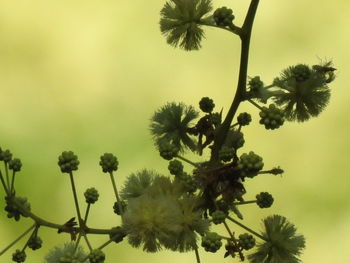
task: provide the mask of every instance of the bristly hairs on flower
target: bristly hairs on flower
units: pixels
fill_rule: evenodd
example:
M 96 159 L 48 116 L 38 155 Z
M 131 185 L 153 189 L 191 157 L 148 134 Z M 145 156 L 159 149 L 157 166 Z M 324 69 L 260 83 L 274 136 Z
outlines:
M 153 174 L 148 177 L 153 178 L 150 185 L 144 189 L 142 195 L 127 198 L 128 205 L 128 209 L 123 215 L 123 226 L 128 236 L 128 240 L 131 245 L 135 247 L 142 246 L 145 251 L 150 252 L 154 252 L 158 251 L 162 248 L 183 252 L 197 248 L 197 233 L 203 234 L 209 229 L 209 221 L 202 218 L 203 211 L 199 210 L 196 206 L 198 200 L 194 197 L 189 196 L 185 193 L 182 185 L 177 180 L 172 181 L 167 177 Z M 130 186 L 132 181 L 141 181 L 142 179 L 136 180 L 137 177 L 145 177 L 146 170 L 143 172 L 130 177 L 125 185 L 126 187 Z M 131 191 L 127 189 L 123 189 L 124 194 Z
M 46 255 L 45 259 L 45 263 L 56 263 L 67 262 L 63 260 L 69 260 L 67 259 L 73 260 L 78 263 L 83 263 L 83 261 L 87 256 L 87 254 L 86 254 L 81 246 L 76 247 L 75 243 L 71 242 L 72 243 L 67 243 L 62 246 L 64 247 L 55 247 Z M 87 263 L 87 261 L 84 261 L 84 263 Z
M 263 244 L 258 244 L 256 252 L 247 256 L 251 263 L 297 263 L 301 262 L 298 257 L 301 253 L 301 252 L 305 247 L 305 241 L 304 236 L 296 234 L 296 227 L 292 223 L 288 222 L 286 218 L 282 216 L 278 215 L 274 215 L 268 217 L 263 220 L 265 231 L 261 234 L 266 240 Z
M 204 36 L 204 31 L 200 27 L 199 23 L 204 16 L 212 10 L 212 5 L 211 0 L 171 0 L 165 4 L 161 11 L 160 29 L 163 35 L 167 36 L 167 42 L 174 47 L 180 46 L 179 47 L 187 51 L 194 50 L 198 50 L 201 46 L 200 42 Z
M 154 138 L 157 147 L 163 143 L 173 144 L 175 146 L 182 152 L 183 152 L 185 148 L 189 148 L 193 151 L 197 150 L 196 149 L 196 142 L 189 136 L 188 131 L 189 126 L 192 121 L 198 116 L 198 112 L 191 106 L 187 106 L 182 103 L 176 103 L 172 102 L 167 104 L 156 111 L 151 119 L 150 131 Z
M 329 66 L 316 65 L 312 67 L 304 64 L 299 64 L 294 66 L 290 66 L 281 73 L 281 77 L 275 79 L 274 85 L 282 89 L 274 94 L 274 99 L 277 104 L 281 106 L 288 120 L 302 122 L 319 115 L 327 105 L 330 97 L 330 90 L 327 84 L 334 80 L 335 76 L 333 72 L 335 69 Z M 331 65 L 331 62 L 328 62 L 324 65 Z

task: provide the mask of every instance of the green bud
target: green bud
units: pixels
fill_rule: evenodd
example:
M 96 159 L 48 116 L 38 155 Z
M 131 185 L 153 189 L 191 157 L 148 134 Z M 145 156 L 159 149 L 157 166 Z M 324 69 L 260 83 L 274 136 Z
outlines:
M 79 161 L 77 156 L 71 151 L 64 151 L 59 157 L 58 164 L 60 168 L 62 173 L 70 173 L 73 171 L 78 169 Z
M 113 171 L 117 171 L 118 167 L 118 163 L 119 164 L 116 156 L 115 156 L 111 153 L 106 153 L 100 157 L 100 161 L 99 163 L 102 168 L 103 172 L 106 173 L 112 173 Z

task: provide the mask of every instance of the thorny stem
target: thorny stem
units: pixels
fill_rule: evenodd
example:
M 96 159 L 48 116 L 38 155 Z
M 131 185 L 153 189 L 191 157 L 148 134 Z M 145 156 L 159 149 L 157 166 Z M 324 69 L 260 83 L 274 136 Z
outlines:
M 267 241 L 266 238 L 263 237 L 263 236 L 251 229 L 241 223 L 229 216 L 227 216 L 228 219 L 239 226 L 243 228 L 249 232 L 253 234 L 261 239 L 265 241 Z
M 122 205 L 121 200 L 118 193 L 115 181 L 113 174 L 113 172 L 108 173 L 110 174 L 111 181 L 113 186 L 113 188 L 115 195 L 118 205 L 119 209 L 121 215 L 123 215 L 123 209 Z
M 233 101 L 227 114 L 222 124 L 215 135 L 210 162 L 214 163 L 219 160 L 219 152 L 225 140 L 231 124 L 235 114 L 240 104 L 244 99 L 246 91 L 247 72 L 248 68 L 249 52 L 250 40 L 251 36 L 252 28 L 259 2 L 259 0 L 252 0 L 249 7 L 244 23 L 240 32 L 241 44 L 241 56 L 240 63 L 239 76 L 237 88 Z
M 9 249 L 14 245 L 26 235 L 34 228 L 36 227 L 36 223 L 34 224 L 23 233 L 16 239 L 0 252 L 0 256 L 2 255 Z

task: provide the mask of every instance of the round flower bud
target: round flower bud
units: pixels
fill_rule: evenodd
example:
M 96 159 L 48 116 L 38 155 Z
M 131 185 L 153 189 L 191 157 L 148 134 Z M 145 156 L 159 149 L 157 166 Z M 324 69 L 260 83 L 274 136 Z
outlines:
M 99 249 L 94 249 L 89 255 L 89 259 L 90 263 L 103 263 L 105 260 L 105 255 L 103 251 Z
M 235 150 L 233 148 L 225 146 L 223 146 L 219 151 L 219 159 L 225 162 L 228 162 L 233 159 L 233 158 L 235 154 Z
M 18 249 L 12 254 L 12 261 L 19 263 L 24 262 L 26 258 L 26 254 L 25 251 L 22 251 Z
M 223 27 L 231 25 L 233 20 L 235 17 L 233 14 L 233 10 L 226 7 L 222 7 L 215 10 L 213 15 L 216 25 Z
M 264 87 L 264 83 L 261 80 L 259 76 L 254 76 L 256 77 L 251 78 L 248 83 L 248 88 L 249 86 L 250 91 L 254 92 L 253 93 L 263 88 Z
M 59 157 L 58 164 L 60 168 L 62 173 L 70 173 L 73 171 L 78 169 L 79 161 L 77 156 L 71 151 L 64 151 Z
M 115 214 L 120 215 L 124 212 L 125 212 L 127 207 L 127 203 L 123 200 L 121 200 L 121 207 L 122 211 L 120 211 L 120 209 L 119 202 L 117 201 L 114 203 L 113 208 Z
M 172 159 L 176 156 L 177 156 L 179 150 L 175 145 L 168 143 L 161 143 L 159 146 L 159 152 L 161 156 L 162 157 L 167 160 L 171 160 Z
M 226 213 L 220 210 L 217 210 L 215 211 L 211 214 L 212 220 L 214 224 L 219 224 L 223 223 L 227 215 Z
M 270 104 L 268 108 L 266 107 L 262 107 L 262 109 L 259 114 L 261 118 L 260 120 L 260 124 L 264 125 L 266 129 L 270 129 L 273 130 L 279 128 L 284 122 L 284 114 L 282 110 L 278 108 L 277 108 L 275 104 Z
M 9 218 L 13 218 L 17 221 L 21 220 L 20 219 L 20 216 L 27 217 L 29 216 L 25 213 L 25 211 L 21 210 L 16 203 L 19 203 L 21 207 L 25 209 L 27 211 L 30 211 L 31 209 L 30 203 L 28 202 L 27 198 L 18 196 L 18 197 L 5 197 L 6 203 L 5 210 L 7 213 L 7 217 Z
M 32 250 L 36 250 L 41 248 L 42 246 L 42 240 L 41 238 L 37 236 L 34 236 L 30 238 L 28 242 L 28 247 L 32 249 Z
M 258 172 L 262 169 L 264 165 L 263 160 L 259 155 L 257 155 L 252 151 L 250 151 L 249 154 L 245 153 L 240 156 L 237 167 L 240 171 L 242 177 L 248 177 L 252 178 L 257 175 Z
M 210 252 L 214 253 L 219 250 L 222 245 L 221 238 L 217 233 L 213 232 L 207 232 L 205 236 L 202 237 L 202 241 L 201 244 L 204 249 L 208 252 Z
M 292 75 L 295 79 L 297 82 L 301 82 L 305 81 L 309 79 L 311 74 L 311 70 L 309 66 L 304 64 L 298 64 L 298 65 L 291 67 L 291 71 Z
M 118 243 L 121 242 L 126 235 L 126 234 L 123 228 L 119 226 L 115 227 L 111 229 L 111 233 L 109 234 L 110 240 L 111 238 L 114 242 Z
M 173 160 L 169 162 L 168 169 L 170 173 L 171 174 L 177 176 L 183 173 L 183 166 L 182 162 L 181 162 L 177 160 Z
M 9 169 L 14 170 L 12 171 L 17 172 L 21 170 L 22 164 L 20 159 L 16 158 L 15 158 L 9 161 Z
M 8 150 L 3 151 L 0 147 L 0 161 L 9 162 L 12 158 L 12 153 Z
M 117 171 L 118 167 L 118 163 L 119 164 L 116 156 L 115 156 L 111 153 L 106 153 L 100 157 L 100 161 L 99 163 L 102 168 L 103 172 L 106 173 L 112 173 L 113 171 Z
M 274 200 L 272 196 L 272 195 L 267 192 L 261 192 L 260 194 L 256 195 L 257 203 L 257 205 L 261 208 L 269 208 L 273 204 Z
M 207 113 L 211 113 L 215 106 L 214 102 L 213 101 L 213 100 L 208 97 L 204 97 L 200 100 L 199 105 L 200 109 L 204 112 Z
M 240 113 L 237 118 L 237 121 L 239 125 L 244 126 L 249 125 L 249 123 L 250 123 L 252 119 L 250 114 L 246 112 L 242 113 Z
M 251 235 L 247 233 L 239 235 L 239 243 L 242 248 L 246 250 L 248 250 L 254 247 L 256 242 L 255 243 L 255 238 Z
M 88 188 L 85 192 L 84 194 L 86 203 L 90 204 L 94 204 L 98 199 L 99 195 L 98 191 L 93 187 L 92 188 Z

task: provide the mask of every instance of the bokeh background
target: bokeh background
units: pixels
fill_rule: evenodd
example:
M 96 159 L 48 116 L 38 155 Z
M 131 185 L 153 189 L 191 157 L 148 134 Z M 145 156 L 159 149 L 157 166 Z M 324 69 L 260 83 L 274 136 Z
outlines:
M 100 192 L 100 201 L 92 207 L 89 222 L 91 227 L 109 228 L 120 223 L 119 218 L 112 213 L 113 193 L 108 176 L 102 173 L 98 164 L 99 156 L 105 152 L 114 152 L 118 157 L 120 164 L 116 181 L 121 186 L 126 176 L 142 168 L 150 168 L 166 173 L 167 164 L 154 149 L 148 127 L 150 118 L 155 110 L 168 101 L 180 101 L 197 106 L 200 97 L 208 96 L 214 99 L 218 109 L 227 110 L 232 100 L 237 79 L 239 52 L 239 39 L 223 30 L 207 28 L 203 48 L 195 52 L 187 52 L 168 46 L 159 30 L 159 12 L 165 1 L 123 0 L 70 0 L 50 1 L 44 0 L 16 1 L 0 0 L 0 145 L 4 150 L 8 148 L 23 161 L 23 170 L 17 175 L 16 188 L 18 194 L 29 198 L 33 211 L 42 217 L 62 224 L 75 214 L 68 177 L 58 172 L 57 157 L 63 150 L 73 150 L 79 157 L 81 165 L 75 176 L 82 203 L 82 193 L 88 187 L 95 186 Z M 281 166 L 286 172 L 282 177 L 262 176 L 246 183 L 248 200 L 261 191 L 269 191 L 275 198 L 275 206 L 265 211 L 252 206 L 242 209 L 246 223 L 255 229 L 260 229 L 262 217 L 271 214 L 282 214 L 298 226 L 298 230 L 305 235 L 308 244 L 301 260 L 306 263 L 323 262 L 350 263 L 349 239 L 350 233 L 350 209 L 348 160 L 350 151 L 349 84 L 350 57 L 349 18 L 350 2 L 345 0 L 325 1 L 294 1 L 262 0 L 256 17 L 251 46 L 249 76 L 259 75 L 268 84 L 287 66 L 297 63 L 317 64 L 321 60 L 332 59 L 337 70 L 338 79 L 332 84 L 332 97 L 329 106 L 318 118 L 302 124 L 288 123 L 277 131 L 267 131 L 258 124 L 257 110 L 250 105 L 243 104 L 241 110 L 252 111 L 255 123 L 245 130 L 246 143 L 243 151 L 253 150 L 264 157 L 265 167 Z M 195 254 L 164 251 L 152 255 L 133 248 L 125 243 L 106 247 L 107 262 L 195 262 Z M 5 213 L 0 212 L 0 251 L 32 223 L 27 218 L 18 223 L 7 219 Z M 36 252 L 28 251 L 28 262 L 41 262 L 49 249 L 69 240 L 69 236 L 50 229 L 41 229 L 40 233 L 44 240 L 44 248 Z M 226 6 L 233 8 L 238 26 L 242 23 L 249 1 L 216 0 L 215 7 Z M 202 252 L 202 262 L 234 262 L 232 258 L 222 259 L 222 253 L 213 255 Z M 24 241 L 0 258 L 0 262 L 9 262 L 14 249 L 22 247 Z M 104 242 L 106 237 L 97 236 L 90 239 L 95 247 Z M 0 198 L 0 207 L 4 208 L 4 199 Z M 242 229 L 234 228 L 240 234 Z

